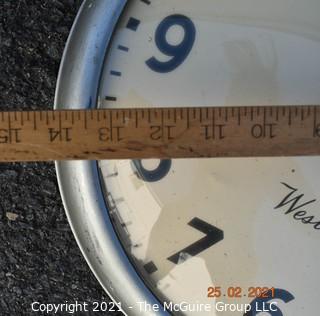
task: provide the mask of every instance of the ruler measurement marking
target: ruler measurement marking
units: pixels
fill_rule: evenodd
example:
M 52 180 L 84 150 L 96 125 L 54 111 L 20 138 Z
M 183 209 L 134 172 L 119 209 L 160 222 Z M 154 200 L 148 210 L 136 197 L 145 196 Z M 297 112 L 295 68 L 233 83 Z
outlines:
M 149 109 L 147 111 L 148 121 L 149 125 L 151 122 L 151 110 Z M 146 110 L 141 110 L 143 111 L 142 118 L 144 118 L 144 111 Z
M 71 120 L 72 126 L 73 126 L 75 122 L 74 111 L 73 110 L 71 116 Z
M 125 109 L 121 110 L 122 114 L 122 123 L 125 124 L 125 118 L 126 114 L 125 116 L 125 110 L 123 110 Z
M 240 127 L 241 123 L 241 108 L 238 107 L 237 110 L 238 124 Z
M 112 116 L 113 112 L 112 109 L 109 114 L 109 122 L 110 136 L 110 140 L 113 141 L 113 114 Z
M 301 121 L 304 121 L 304 112 L 305 110 L 303 106 L 301 109 Z
M 164 112 L 166 110 L 161 111 L 161 125 L 162 135 L 162 139 L 164 139 Z
M 84 116 L 84 129 L 87 130 L 87 111 L 82 111 L 82 112 Z
M 60 142 L 62 140 L 61 137 L 62 123 L 61 112 L 59 112 L 58 120 L 59 126 L 59 131 L 60 135 L 59 133 L 60 137 L 59 135 L 60 138 Z
M 138 118 L 138 111 L 136 111 L 135 114 L 135 125 L 137 129 L 139 125 Z
M 314 119 L 314 137 L 316 136 L 317 124 L 317 109 L 314 105 L 313 111 Z
M 34 130 L 37 130 L 37 113 L 35 110 L 33 113 L 33 126 Z
M 48 110 L 46 113 L 45 111 L 46 121 L 46 125 L 49 125 L 49 116 L 48 112 L 49 114 Z
M 107 126 L 109 123 L 109 113 L 111 112 L 107 112 L 106 108 L 104 111 L 104 115 L 105 125 Z
M 8 135 L 9 143 L 13 142 L 12 141 L 12 136 L 10 130 L 11 132 L 11 122 L 10 111 L 8 114 L 8 131 L 9 131 Z
M 20 112 L 20 122 L 21 126 L 24 126 L 24 120 L 23 116 L 24 112 Z
M 187 108 L 187 129 L 190 129 L 190 108 Z
M 225 122 L 228 122 L 228 111 L 229 113 L 228 109 L 230 108 L 227 107 L 223 110 L 225 110 Z
M 215 122 L 216 112 L 216 108 L 212 108 L 211 110 L 212 114 L 212 133 L 213 135 L 211 136 L 215 137 Z M 218 109 L 219 113 L 219 117 L 221 117 L 220 114 L 220 108 Z
M 250 110 L 250 116 L 252 122 L 254 118 L 254 109 L 252 106 Z
M 288 113 L 289 111 L 288 116 L 288 123 L 290 127 L 292 124 L 292 116 L 293 112 L 292 114 L 292 108 L 289 108 L 289 109 Z

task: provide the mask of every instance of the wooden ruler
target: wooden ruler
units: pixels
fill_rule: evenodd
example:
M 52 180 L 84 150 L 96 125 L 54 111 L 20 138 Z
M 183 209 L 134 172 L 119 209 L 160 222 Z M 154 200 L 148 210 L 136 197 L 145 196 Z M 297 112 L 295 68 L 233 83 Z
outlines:
M 320 155 L 320 105 L 306 106 L 211 107 L 181 108 L 163 108 L 76 110 L 0 112 L 0 162 L 28 161 L 77 160 L 125 159 L 162 158 L 233 157 L 289 156 L 312 155 Z

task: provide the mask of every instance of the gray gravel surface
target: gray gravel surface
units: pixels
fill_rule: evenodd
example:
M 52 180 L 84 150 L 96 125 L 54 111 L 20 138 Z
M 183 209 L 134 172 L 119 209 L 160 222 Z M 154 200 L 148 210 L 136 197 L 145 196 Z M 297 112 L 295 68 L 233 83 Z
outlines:
M 79 250 L 71 232 L 65 215 L 57 185 L 55 170 L 53 164 L 41 163 L 24 164 L 17 163 L 13 164 L 0 164 L 0 315 L 45 315 L 31 311 L 31 303 L 35 301 L 50 303 L 108 301 L 107 297 L 89 269 Z M 70 28 L 80 4 L 78 0 L 0 0 L 0 110 L 35 109 L 52 109 L 56 79 L 63 50 Z M 98 313 L 77 313 L 75 315 L 97 315 Z M 55 315 L 68 315 L 64 312 Z

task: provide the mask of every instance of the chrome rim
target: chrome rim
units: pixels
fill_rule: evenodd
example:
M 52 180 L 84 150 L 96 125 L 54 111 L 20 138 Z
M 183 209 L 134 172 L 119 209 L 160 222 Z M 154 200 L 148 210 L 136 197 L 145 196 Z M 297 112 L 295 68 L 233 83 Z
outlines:
M 152 304 L 160 303 L 144 284 L 131 264 L 122 247 L 113 228 L 104 198 L 99 179 L 99 174 L 96 162 L 88 161 L 72 161 L 70 162 L 56 162 L 57 176 L 61 194 L 68 219 L 75 237 L 80 248 L 91 269 L 102 286 L 115 302 L 121 302 L 121 306 L 124 312 L 133 315 L 147 315 L 154 314 L 139 309 L 136 302 L 146 302 Z M 107 49 L 114 29 L 127 1 L 123 0 L 86 0 L 81 7 L 70 34 L 64 53 L 59 73 L 55 98 L 55 108 L 80 109 L 95 107 L 100 77 Z M 169 315 L 164 312 L 157 312 L 157 315 Z

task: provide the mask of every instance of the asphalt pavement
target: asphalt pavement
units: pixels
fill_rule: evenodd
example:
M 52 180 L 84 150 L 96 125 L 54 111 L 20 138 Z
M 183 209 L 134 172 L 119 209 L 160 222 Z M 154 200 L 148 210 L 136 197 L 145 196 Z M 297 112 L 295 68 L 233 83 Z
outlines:
M 13 164 L 0 164 L 0 315 L 71 315 L 67 312 L 49 313 L 32 311 L 32 303 L 37 302 L 42 304 L 83 303 L 103 302 L 109 299 L 94 277 L 82 256 L 69 227 L 59 193 L 54 165 L 50 163 L 15 163 Z M 62 54 L 67 37 L 81 1 L 73 0 L 0 0 L 0 110 L 52 109 L 57 75 Z M 74 313 L 74 315 L 119 315 L 119 313 L 92 312 Z M 33 305 L 36 310 L 40 305 Z

